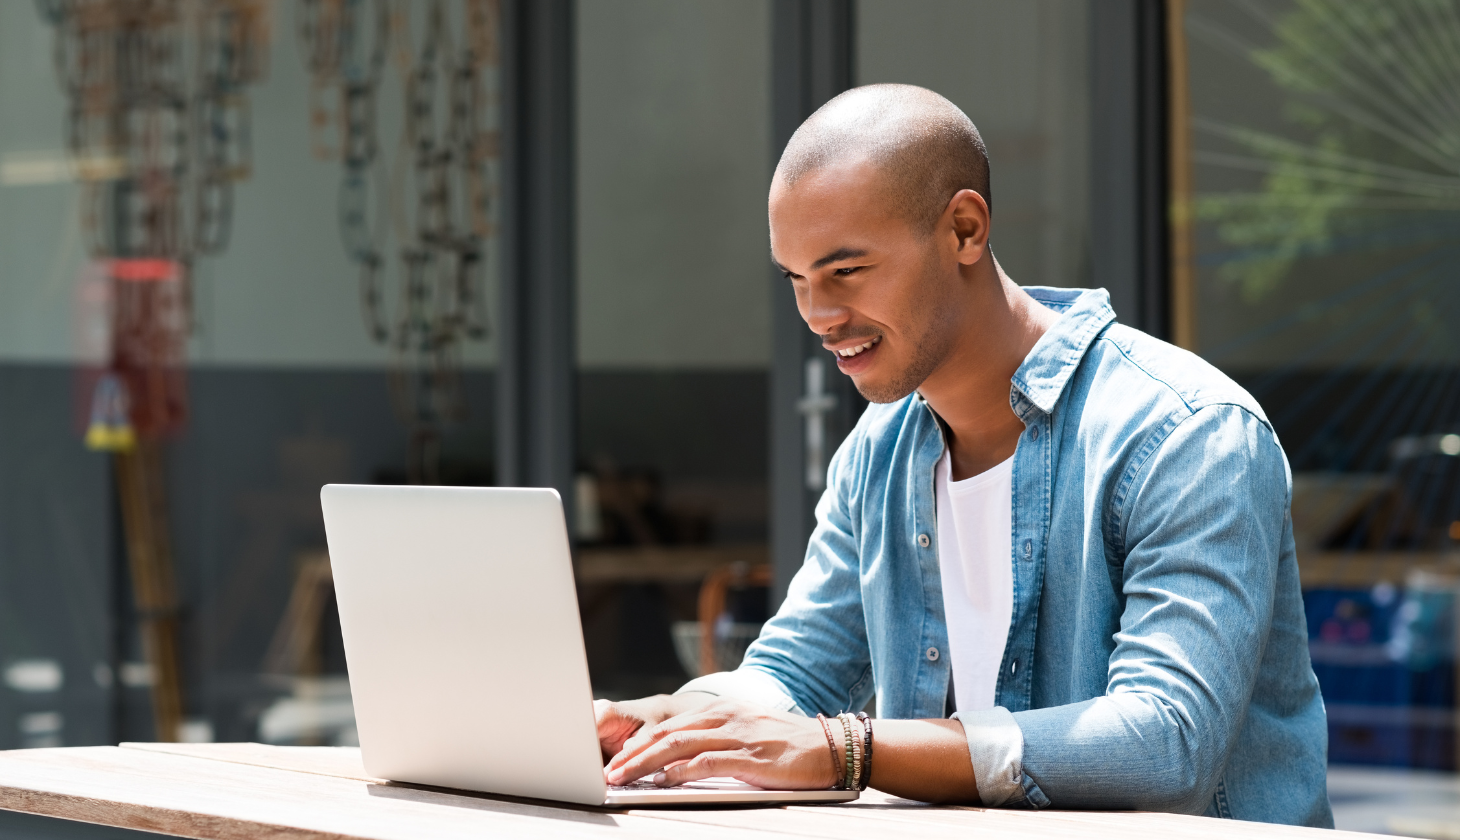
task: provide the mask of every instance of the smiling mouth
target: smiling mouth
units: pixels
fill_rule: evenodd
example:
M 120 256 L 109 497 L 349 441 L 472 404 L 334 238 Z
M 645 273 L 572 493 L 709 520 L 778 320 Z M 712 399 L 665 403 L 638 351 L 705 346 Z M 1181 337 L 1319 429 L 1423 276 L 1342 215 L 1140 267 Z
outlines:
M 844 358 L 854 357 L 873 347 L 881 341 L 881 336 L 873 338 L 866 343 L 850 348 L 834 351 L 840 356 Z

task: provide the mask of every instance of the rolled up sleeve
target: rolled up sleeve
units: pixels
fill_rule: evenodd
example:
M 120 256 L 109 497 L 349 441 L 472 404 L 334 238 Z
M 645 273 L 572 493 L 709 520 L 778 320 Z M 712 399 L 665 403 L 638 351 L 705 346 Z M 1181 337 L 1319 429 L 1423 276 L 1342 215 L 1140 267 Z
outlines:
M 992 807 L 1015 804 L 1028 798 L 1022 764 L 1023 734 L 1012 713 L 1002 706 L 989 709 L 966 713 L 955 713 L 952 717 L 960 721 L 964 729 L 981 804 Z

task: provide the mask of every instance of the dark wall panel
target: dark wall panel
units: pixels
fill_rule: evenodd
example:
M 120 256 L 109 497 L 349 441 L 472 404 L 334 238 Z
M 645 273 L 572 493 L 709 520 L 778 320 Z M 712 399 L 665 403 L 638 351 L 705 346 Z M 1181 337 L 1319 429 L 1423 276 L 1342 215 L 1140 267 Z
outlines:
M 109 616 L 112 599 L 109 558 L 111 553 L 110 471 L 106 457 L 86 451 L 73 427 L 72 376 L 68 368 L 39 365 L 0 365 L 0 670 L 24 661 L 49 660 L 61 665 L 63 681 L 59 691 L 18 691 L 0 683 L 0 749 L 51 743 L 57 736 L 65 743 L 102 743 L 110 738 L 109 692 L 97 678 L 97 667 L 110 663 L 112 642 Z M 59 731 L 40 725 L 56 719 L 36 716 L 59 711 Z

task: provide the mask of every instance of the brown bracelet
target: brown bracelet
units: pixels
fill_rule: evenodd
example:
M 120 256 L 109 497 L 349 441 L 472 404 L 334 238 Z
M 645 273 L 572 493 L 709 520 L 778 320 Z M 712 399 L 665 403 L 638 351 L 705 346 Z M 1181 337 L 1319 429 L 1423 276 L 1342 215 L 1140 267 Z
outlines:
M 865 712 L 859 712 L 856 717 L 863 723 L 864 729 L 863 754 L 863 774 L 858 790 L 866 790 L 870 783 L 873 743 L 872 720 Z
M 833 770 L 837 778 L 833 785 L 833 789 L 844 789 L 844 783 L 842 779 L 842 771 L 838 758 L 835 743 L 829 728 L 828 720 L 824 714 L 818 713 L 817 718 L 821 725 L 826 736 L 831 755 L 833 762 Z

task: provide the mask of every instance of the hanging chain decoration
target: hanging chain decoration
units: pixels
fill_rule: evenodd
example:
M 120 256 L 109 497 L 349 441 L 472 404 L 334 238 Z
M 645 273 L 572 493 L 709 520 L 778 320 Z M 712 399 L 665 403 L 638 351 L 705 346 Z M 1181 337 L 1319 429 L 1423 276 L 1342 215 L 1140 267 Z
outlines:
M 299 26 L 307 67 L 311 77 L 311 148 L 318 157 L 342 159 L 344 171 L 339 194 L 339 230 L 347 255 L 359 268 L 362 303 L 368 330 L 375 341 L 386 342 L 390 331 L 382 312 L 382 277 L 385 235 L 383 214 L 371 211 L 372 202 L 379 205 L 385 194 L 385 173 L 381 162 L 376 116 L 379 91 L 392 38 L 399 39 L 403 12 L 396 4 L 382 0 L 303 0 L 299 7 Z
M 180 203 L 188 165 L 188 101 L 183 63 L 183 18 L 180 4 L 149 0 L 67 0 L 47 10 L 58 15 L 55 62 L 68 103 L 66 138 L 83 190 L 83 217 L 90 253 L 99 259 L 139 256 L 172 259 L 182 256 Z
M 193 229 L 193 254 L 218 256 L 227 246 L 231 222 L 233 184 L 248 178 L 252 172 L 251 115 L 245 88 L 263 78 L 267 53 L 267 29 L 264 0 L 211 0 L 204 4 L 199 42 L 199 87 L 195 95 L 194 114 L 199 166 Z
M 233 184 L 250 174 L 250 121 L 246 88 L 264 75 L 267 44 L 266 0 L 37 0 L 41 15 L 56 28 L 54 63 L 67 103 L 65 138 L 81 189 L 82 224 L 90 257 L 106 267 L 109 348 L 102 368 L 95 376 L 88 442 L 96 448 L 125 452 L 140 436 L 154 438 L 178 429 L 186 418 L 185 380 L 182 374 L 186 339 L 192 324 L 190 281 L 196 258 L 220 254 L 226 247 L 231 224 Z
M 249 113 L 245 89 L 263 75 L 267 43 L 267 0 L 38 0 L 38 10 L 55 28 L 55 65 L 67 102 L 65 141 L 81 186 L 82 222 L 92 262 L 82 270 L 77 322 L 89 322 L 97 370 L 81 370 L 82 387 L 91 389 L 86 445 L 112 454 L 138 630 L 153 677 L 151 696 L 156 740 L 179 740 L 184 706 L 178 639 L 178 600 L 169 534 L 161 439 L 182 426 L 188 414 L 184 371 L 186 340 L 193 323 L 189 284 L 195 259 L 219 254 L 228 246 L 234 184 L 250 174 Z
M 190 264 L 194 257 L 217 255 L 227 246 L 233 184 L 250 176 L 250 115 L 245 88 L 263 78 L 267 53 L 267 0 L 37 0 L 43 16 L 56 26 L 55 64 L 68 103 L 66 138 L 76 171 L 87 192 L 84 215 L 91 253 L 97 258 L 162 257 Z M 188 73 L 184 39 L 192 33 L 196 52 L 194 73 Z
M 462 342 L 487 338 L 485 275 L 487 244 L 496 235 L 493 221 L 500 153 L 496 118 L 499 0 L 433 0 L 423 5 L 424 29 L 419 51 L 412 54 L 408 32 L 410 5 L 397 0 L 299 0 L 299 30 L 311 83 L 311 147 L 320 157 L 338 157 L 344 165 L 337 210 L 344 249 L 359 271 L 360 298 L 367 332 L 393 349 L 392 399 L 410 434 L 408 474 L 415 483 L 439 482 L 439 439 L 443 427 L 463 419 L 466 411 L 459 373 Z M 389 64 L 400 69 L 405 95 L 405 122 L 394 179 L 387 177 L 380 155 L 376 102 Z M 394 319 L 386 313 L 387 237 L 394 220 L 398 277 Z M 459 46 L 451 41 L 454 32 L 462 34 Z

